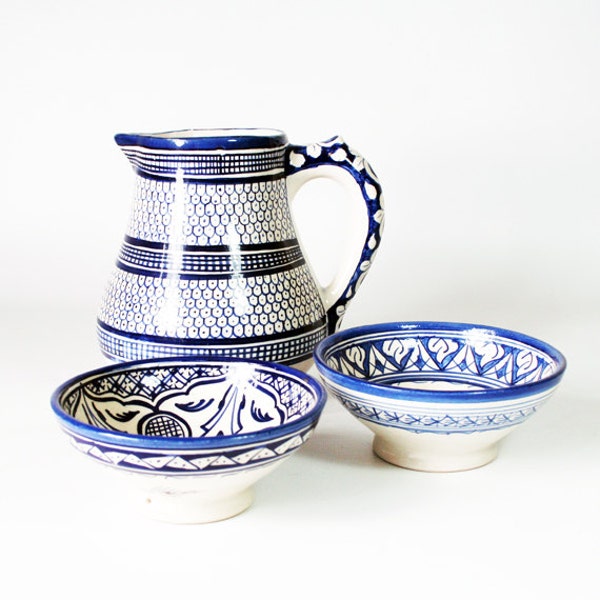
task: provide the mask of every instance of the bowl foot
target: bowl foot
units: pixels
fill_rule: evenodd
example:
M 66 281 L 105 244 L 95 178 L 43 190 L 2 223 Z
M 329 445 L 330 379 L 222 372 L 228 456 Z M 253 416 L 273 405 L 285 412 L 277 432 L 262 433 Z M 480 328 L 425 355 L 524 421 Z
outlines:
M 253 502 L 253 492 L 250 488 L 225 496 L 214 496 L 209 494 L 190 491 L 166 490 L 162 489 L 152 490 L 142 496 L 143 512 L 151 519 L 173 523 L 191 524 L 196 523 L 206 523 L 224 520 L 235 516 L 246 510 Z
M 431 472 L 450 472 L 474 469 L 488 464 L 497 457 L 499 448 L 499 440 L 507 434 L 508 430 L 466 434 L 449 434 L 415 433 L 395 430 L 393 439 L 384 435 L 376 435 L 373 444 L 373 449 L 376 455 L 387 462 L 407 469 Z
M 232 473 L 198 475 L 157 475 L 130 473 L 122 473 L 130 501 L 134 508 L 150 519 L 173 523 L 208 523 L 228 519 L 241 513 L 251 506 L 254 498 L 254 484 L 276 468 L 283 460 L 278 460 L 258 467 L 240 470 Z

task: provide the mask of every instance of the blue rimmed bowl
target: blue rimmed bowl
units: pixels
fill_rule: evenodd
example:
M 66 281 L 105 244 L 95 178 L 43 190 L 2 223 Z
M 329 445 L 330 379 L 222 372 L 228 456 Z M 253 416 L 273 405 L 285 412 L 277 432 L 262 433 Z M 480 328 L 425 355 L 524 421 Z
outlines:
M 482 466 L 497 457 L 498 442 L 531 416 L 556 389 L 565 371 L 566 361 L 563 355 L 549 344 L 517 332 L 474 324 L 439 322 L 398 322 L 362 326 L 338 332 L 323 340 L 315 350 L 315 364 L 327 390 L 340 401 L 348 411 L 374 432 L 373 450 L 378 456 L 395 465 L 423 471 L 458 471 Z
M 304 444 L 315 428 L 325 403 L 326 393 L 315 379 L 293 368 L 276 364 L 230 359 L 168 358 L 116 364 L 80 375 L 58 387 L 52 398 L 51 405 L 60 425 L 76 448 L 95 461 L 122 471 L 142 494 L 140 505 L 154 518 L 174 522 L 209 522 L 231 517 L 243 511 L 253 502 L 253 485 Z

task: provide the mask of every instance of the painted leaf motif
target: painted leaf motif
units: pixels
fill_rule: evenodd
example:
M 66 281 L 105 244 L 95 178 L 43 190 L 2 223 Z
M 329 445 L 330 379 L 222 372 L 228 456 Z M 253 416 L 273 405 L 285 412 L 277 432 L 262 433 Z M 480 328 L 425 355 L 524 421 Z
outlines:
M 505 354 L 503 347 L 499 344 L 493 343 L 481 343 L 473 348 L 474 352 L 479 356 L 479 365 L 483 368 L 492 363 L 494 363 L 502 359 Z
M 384 354 L 375 343 L 370 348 L 368 362 L 368 373 L 369 377 L 377 377 L 383 374 L 393 373 L 397 370 L 394 364 L 389 361 L 389 357 Z
M 280 404 L 279 395 L 276 391 L 268 386 L 255 383 L 253 386 L 249 384 L 243 387 L 237 386 L 230 386 L 225 393 L 218 405 L 218 409 L 209 420 L 203 423 L 202 428 L 207 435 L 229 435 L 252 432 L 263 429 L 265 425 L 272 426 L 282 424 L 286 418 L 283 408 Z
M 251 396 L 249 410 L 242 410 L 240 416 L 240 421 L 243 431 L 254 431 L 262 428 L 263 423 L 272 426 L 283 424 L 285 420 L 285 413 L 280 403 L 280 396 L 268 387 L 263 385 L 259 385 L 246 392 L 248 398 Z
M 306 162 L 306 158 L 301 154 L 291 151 L 289 157 L 290 164 L 294 167 L 299 168 Z
M 382 347 L 383 353 L 393 360 L 398 366 L 402 366 L 405 359 L 413 349 L 413 346 L 404 343 L 398 339 L 395 339 L 383 342 Z
M 117 431 L 129 432 L 133 432 L 137 431 L 137 426 L 140 420 L 147 415 L 153 412 L 152 408 L 147 405 L 142 399 L 136 399 L 126 402 L 110 397 L 96 397 L 85 394 L 82 398 L 75 417 L 83 421 L 96 426 Z
M 313 158 L 318 158 L 322 153 L 322 149 L 321 145 L 317 144 L 311 144 L 307 146 L 306 151 L 309 156 Z
M 525 378 L 529 381 L 536 381 L 539 377 L 539 371 L 541 371 L 541 364 L 536 355 L 532 352 L 519 352 L 515 359 L 516 370 L 515 381 L 519 381 Z
M 136 416 L 140 414 L 140 410 L 125 410 L 118 412 L 113 413 L 109 410 L 106 410 L 106 413 L 108 416 L 116 421 L 124 423 L 130 421 Z
M 213 404 L 214 400 L 213 398 L 201 398 L 195 401 L 191 400 L 186 402 L 176 402 L 175 405 L 178 409 L 188 412 L 196 412 L 204 410 L 208 408 Z
M 431 354 L 435 359 L 441 370 L 445 370 L 445 368 L 459 348 L 459 344 L 454 340 L 442 338 L 434 338 L 429 341 L 428 348 Z
M 273 414 L 269 409 L 265 410 L 263 407 L 259 406 L 254 402 L 252 402 L 251 409 L 251 413 L 254 420 L 261 423 L 265 423 L 276 420 Z
M 366 353 L 363 347 L 359 346 L 351 346 L 345 353 L 348 362 L 356 369 L 364 372 L 365 368 L 364 364 Z

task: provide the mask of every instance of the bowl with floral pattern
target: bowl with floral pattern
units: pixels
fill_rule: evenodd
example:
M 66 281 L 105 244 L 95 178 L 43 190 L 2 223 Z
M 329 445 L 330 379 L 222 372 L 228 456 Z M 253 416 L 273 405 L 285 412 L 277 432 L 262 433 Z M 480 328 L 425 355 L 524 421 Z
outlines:
M 415 470 L 440 472 L 465 470 L 485 465 L 496 458 L 500 441 L 534 414 L 557 388 L 566 368 L 566 360 L 560 352 L 545 342 L 514 331 L 481 325 L 445 322 L 395 322 L 368 325 L 340 331 L 323 340 L 315 350 L 315 364 L 328 392 L 339 400 L 347 410 L 374 433 L 373 450 L 379 457 L 392 464 Z
M 253 486 L 301 447 L 314 431 L 325 402 L 326 395 L 320 383 L 300 370 L 278 364 L 232 359 L 167 358 L 110 365 L 75 377 L 58 388 L 51 399 L 51 405 L 59 424 L 77 449 L 95 461 L 121 471 L 141 494 L 140 506 L 150 517 L 169 522 L 209 522 L 229 518 L 248 508 L 253 500 Z

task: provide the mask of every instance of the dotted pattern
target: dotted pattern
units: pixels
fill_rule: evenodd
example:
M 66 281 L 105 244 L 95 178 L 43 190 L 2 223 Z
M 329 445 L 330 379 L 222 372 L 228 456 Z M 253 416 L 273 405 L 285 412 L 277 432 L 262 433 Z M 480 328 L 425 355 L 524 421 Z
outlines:
M 113 329 L 140 335 L 187 339 L 235 339 L 275 335 L 311 326 L 324 320 L 325 312 L 315 284 L 307 268 L 303 266 L 291 270 L 258 276 L 220 279 L 198 279 L 158 278 L 117 270 L 108 288 L 99 313 L 99 320 Z
M 144 339 L 140 340 L 105 329 L 100 322 L 98 326 L 98 334 L 101 350 L 110 359 L 120 361 L 128 361 L 175 356 L 184 357 L 200 355 L 206 357 L 230 357 L 291 364 L 310 358 L 314 347 L 327 336 L 326 323 L 315 325 L 314 330 L 301 334 L 294 332 L 282 339 L 273 340 L 265 339 L 259 341 L 231 340 L 226 346 L 214 344 L 212 340 L 186 340 L 186 343 Z
M 288 164 L 288 176 L 300 171 L 326 165 L 339 167 L 351 174 L 360 189 L 366 206 L 368 217 L 368 231 L 364 243 L 360 260 L 346 288 L 335 303 L 328 310 L 328 332 L 333 333 L 339 328 L 349 302 L 356 294 L 372 264 L 381 241 L 384 222 L 383 195 L 380 183 L 370 164 L 359 154 L 348 146 L 340 137 L 335 137 L 325 142 L 304 146 L 289 145 Z
M 283 174 L 254 180 L 225 180 L 221 183 L 177 180 L 159 180 L 137 175 L 133 211 L 115 271 L 104 296 L 99 313 L 99 338 L 102 351 L 114 360 L 130 360 L 162 356 L 208 354 L 289 362 L 310 356 L 315 344 L 324 337 L 325 310 L 316 285 L 306 265 L 298 244 L 288 204 L 285 178 Z M 280 154 L 282 168 L 285 158 Z
M 261 273 L 274 269 L 280 270 L 305 263 L 299 244 L 295 243 L 281 250 L 263 251 L 247 250 L 240 248 L 239 255 L 233 256 L 227 249 L 219 252 L 215 251 L 206 251 L 206 248 L 187 248 L 174 260 L 171 254 L 168 250 L 146 248 L 134 243 L 125 242 L 122 247 L 119 256 L 119 268 L 126 270 L 132 270 L 136 272 L 143 270 L 158 276 L 163 276 L 167 273 L 177 272 L 180 276 L 191 275 L 207 275 L 214 277 L 221 275 L 229 276 L 239 274 Z
M 213 246 L 243 244 L 263 244 L 296 238 L 288 204 L 285 178 L 264 181 L 224 184 L 182 183 L 137 177 L 134 208 L 127 233 L 129 237 L 153 242 L 205 246 Z
M 122 148 L 137 172 L 134 206 L 115 272 L 102 301 L 99 317 L 99 334 L 102 351 L 108 356 L 120 360 L 206 352 L 291 363 L 308 357 L 323 334 L 323 324 L 332 332 L 339 324 L 347 304 L 361 283 L 379 244 L 383 219 L 380 185 L 366 161 L 337 138 L 321 145 L 228 151 L 156 151 L 133 146 Z M 350 172 L 360 187 L 369 212 L 369 231 L 358 266 L 341 298 L 326 313 L 317 286 L 302 258 L 288 204 L 286 177 L 300 169 L 334 164 Z

